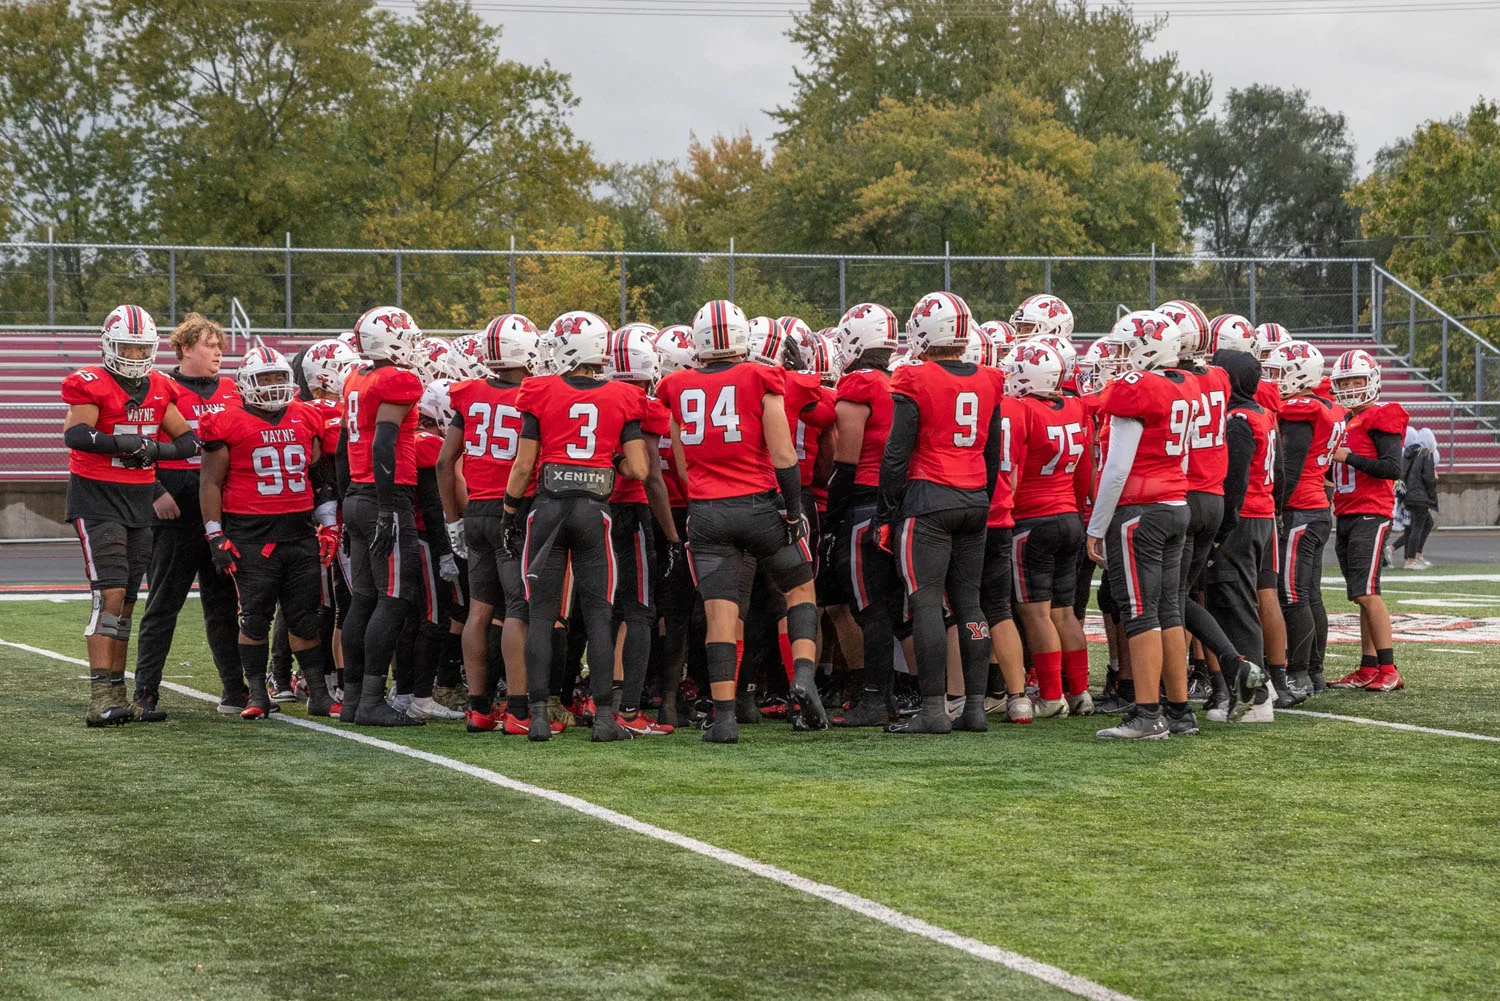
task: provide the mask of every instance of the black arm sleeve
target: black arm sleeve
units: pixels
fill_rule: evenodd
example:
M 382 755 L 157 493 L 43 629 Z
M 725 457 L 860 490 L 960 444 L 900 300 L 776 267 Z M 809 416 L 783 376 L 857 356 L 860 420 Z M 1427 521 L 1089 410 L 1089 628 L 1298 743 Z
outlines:
M 447 555 L 450 551 L 435 467 L 418 468 L 416 491 L 416 501 L 426 527 L 424 533 L 427 541 L 433 552 L 440 556 Z
M 893 521 L 899 513 L 907 483 L 908 468 L 920 425 L 919 408 L 914 400 L 902 394 L 893 394 L 893 417 L 881 463 L 877 510 L 877 519 L 885 524 Z
M 378 509 L 382 511 L 391 511 L 394 506 L 397 442 L 400 428 L 395 422 L 383 421 L 376 424 L 372 449 L 372 469 Z
M 1352 454 L 1347 457 L 1346 463 L 1357 471 L 1378 479 L 1398 480 L 1402 477 L 1401 447 L 1402 437 L 1392 432 L 1370 431 L 1370 437 L 1376 449 L 1377 458 L 1371 459 Z
M 782 501 L 784 508 L 788 515 L 800 518 L 801 510 L 800 487 L 800 479 L 801 475 L 800 464 L 795 463 L 789 467 L 777 468 L 775 472 Z
M 139 448 L 142 440 L 141 436 L 132 434 L 114 435 L 106 434 L 91 426 L 76 423 L 64 431 L 64 441 L 69 448 L 77 451 L 109 455 L 129 453 Z
M 1247 420 L 1231 418 L 1227 423 L 1226 436 L 1228 451 L 1228 467 L 1225 484 L 1224 515 L 1214 541 L 1219 542 L 1226 538 L 1237 524 L 1240 510 L 1248 484 L 1249 466 L 1255 451 L 1254 433 Z
M 538 419 L 531 413 L 523 412 L 522 417 L 523 423 L 520 437 L 530 440 L 540 441 L 540 428 Z
M 1282 511 L 1300 479 L 1311 449 L 1313 424 L 1303 421 L 1281 421 L 1278 426 L 1282 468 L 1277 477 L 1275 490 L 1277 512 Z
M 1001 424 L 1002 420 L 1001 408 L 997 405 L 993 411 L 984 452 L 986 471 L 986 495 L 992 498 L 1001 462 L 1002 434 Z
M 627 442 L 631 441 L 642 440 L 643 436 L 639 420 L 631 420 L 624 423 L 620 435 L 620 441 L 622 445 Z
M 341 500 L 348 492 L 351 480 L 348 459 L 348 449 L 347 422 L 341 428 L 338 443 L 335 450 L 334 461 L 335 486 L 337 498 Z
M 835 462 L 831 472 L 828 487 L 828 504 L 826 514 L 826 520 L 829 525 L 836 524 L 843 516 L 848 506 L 854 487 L 854 483 L 857 467 L 852 463 Z
M 197 436 L 193 431 L 189 430 L 175 438 L 169 443 L 159 445 L 158 460 L 167 460 L 188 459 L 200 453 L 200 442 Z

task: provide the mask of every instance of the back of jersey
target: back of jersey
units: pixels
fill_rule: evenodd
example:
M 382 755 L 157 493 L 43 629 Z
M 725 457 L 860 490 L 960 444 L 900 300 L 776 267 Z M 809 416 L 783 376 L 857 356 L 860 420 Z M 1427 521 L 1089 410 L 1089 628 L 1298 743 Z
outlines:
M 1284 476 L 1295 479 L 1285 506 L 1291 510 L 1326 510 L 1329 506 L 1324 484 L 1332 463 L 1332 455 L 1342 442 L 1344 436 L 1346 416 L 1341 406 L 1322 396 L 1306 395 L 1284 399 L 1280 415 L 1281 421 L 1306 423 L 1310 425 L 1311 437 L 1307 454 L 1300 470 L 1285 469 Z
M 783 396 L 785 387 L 785 370 L 748 362 L 716 363 L 699 370 L 683 369 L 666 376 L 658 386 L 658 397 L 667 407 L 679 428 L 679 437 L 688 469 L 688 499 L 702 500 L 751 495 L 778 489 L 762 426 L 763 402 L 765 395 Z
M 892 379 L 891 394 L 910 398 L 917 406 L 920 418 L 918 435 L 908 469 L 908 479 L 932 482 L 962 490 L 986 489 L 987 481 L 984 453 L 998 396 L 993 375 L 969 363 L 924 361 L 901 367 Z
M 1198 397 L 1194 419 L 1188 469 L 1189 491 L 1222 495 L 1224 481 L 1227 474 L 1228 452 L 1225 435 L 1228 400 L 1232 394 L 1228 372 L 1219 366 L 1210 366 L 1206 371 L 1195 375 Z
M 1087 485 L 1080 487 L 1076 477 L 1091 475 L 1090 446 L 1092 437 L 1092 422 L 1080 398 L 1067 396 L 1049 398 L 1028 396 L 1017 401 L 1018 418 L 1013 430 L 1018 455 L 1019 477 L 1013 504 L 1014 518 L 1026 519 L 1078 512 L 1079 497 L 1087 492 Z
M 882 369 L 865 368 L 845 373 L 839 380 L 836 393 L 836 402 L 847 402 L 868 406 L 869 413 L 864 429 L 860 454 L 855 475 L 855 484 L 859 486 L 878 487 L 880 465 L 892 421 L 891 376 Z
M 1106 421 L 1116 416 L 1141 421 L 1143 430 L 1130 473 L 1118 502 L 1121 506 L 1183 501 L 1188 490 L 1186 469 L 1191 442 L 1192 420 L 1197 388 L 1191 377 L 1174 368 L 1162 371 L 1133 371 L 1111 382 L 1103 394 L 1100 413 Z

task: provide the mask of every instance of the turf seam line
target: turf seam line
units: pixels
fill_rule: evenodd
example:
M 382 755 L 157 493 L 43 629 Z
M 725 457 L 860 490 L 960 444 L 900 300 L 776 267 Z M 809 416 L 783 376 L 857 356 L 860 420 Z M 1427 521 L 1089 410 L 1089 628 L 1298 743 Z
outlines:
M 903 932 L 915 935 L 1034 978 L 1091 1001 L 1132 1001 L 1136 999 L 1054 966 L 948 930 L 866 898 L 618 812 L 566 793 L 536 786 L 466 762 L 280 712 L 268 718 L 298 727 L 334 736 L 453 770 L 512 791 L 533 796 L 604 822 L 706 857 L 825 901 Z M 69 663 L 88 666 L 87 661 L 42 648 L 0 639 L 0 644 Z M 160 687 L 196 700 L 218 704 L 219 698 L 203 691 L 165 681 Z
M 1500 743 L 1500 736 L 1496 736 L 1428 727 L 1391 721 L 1378 720 L 1362 717 L 1294 709 L 1276 709 L 1276 715 L 1286 714 L 1393 729 L 1403 731 L 1421 733 L 1487 742 Z

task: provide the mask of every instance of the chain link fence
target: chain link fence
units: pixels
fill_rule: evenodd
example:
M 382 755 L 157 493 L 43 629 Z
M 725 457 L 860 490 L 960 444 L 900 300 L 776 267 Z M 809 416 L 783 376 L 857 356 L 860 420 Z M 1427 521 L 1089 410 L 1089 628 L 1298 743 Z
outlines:
M 685 322 L 709 298 L 731 297 L 751 315 L 800 315 L 816 327 L 834 324 L 850 304 L 879 301 L 899 312 L 935 288 L 962 294 L 982 320 L 1007 317 L 1024 297 L 1045 290 L 1068 300 L 1083 335 L 1105 332 L 1122 309 L 1143 308 L 1175 297 L 1196 300 L 1211 314 L 1236 311 L 1258 323 L 1274 319 L 1294 331 L 1371 330 L 1373 263 L 1367 259 L 1237 259 L 1198 257 L 1078 257 L 813 255 L 620 251 L 338 249 L 294 247 L 274 248 L 16 243 L 0 245 L 0 324 L 92 325 L 119 301 L 137 302 L 168 326 L 190 310 L 224 318 L 237 298 L 255 329 L 343 329 L 370 306 L 395 303 L 409 310 L 428 329 L 476 329 L 499 312 L 524 312 L 541 324 L 567 309 L 590 309 L 613 321 Z

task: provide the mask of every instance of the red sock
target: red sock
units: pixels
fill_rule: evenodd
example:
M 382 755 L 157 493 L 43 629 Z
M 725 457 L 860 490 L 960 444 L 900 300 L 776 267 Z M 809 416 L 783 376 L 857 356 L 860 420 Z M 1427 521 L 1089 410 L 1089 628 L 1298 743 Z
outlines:
M 741 639 L 736 641 L 735 681 L 737 686 L 744 652 L 744 641 Z
M 1061 665 L 1062 655 L 1061 651 L 1051 651 L 1047 652 L 1033 652 L 1033 663 L 1039 686 L 1039 697 L 1044 700 L 1054 701 L 1063 698 L 1062 669 Z
M 788 633 L 782 632 L 778 634 L 781 659 L 789 686 L 794 682 L 795 675 L 791 641 Z
M 1077 695 L 1087 690 L 1089 681 L 1089 658 L 1087 648 L 1078 650 L 1065 650 L 1061 652 L 1062 670 L 1065 690 L 1068 695 Z

